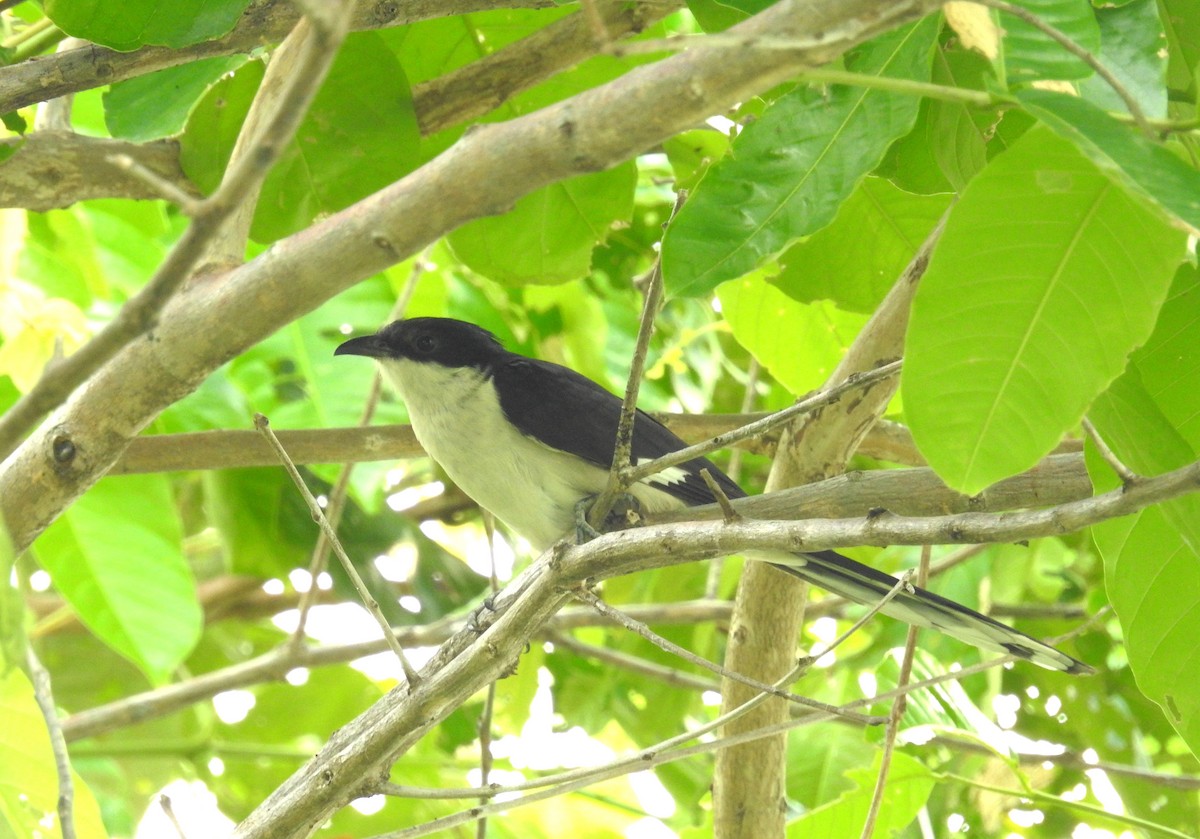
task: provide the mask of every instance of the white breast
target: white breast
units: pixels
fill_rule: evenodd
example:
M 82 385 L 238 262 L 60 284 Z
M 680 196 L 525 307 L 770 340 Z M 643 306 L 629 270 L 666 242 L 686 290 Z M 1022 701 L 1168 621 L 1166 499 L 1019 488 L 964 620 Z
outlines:
M 483 372 L 470 368 L 450 368 L 403 359 L 380 359 L 381 369 L 405 402 L 417 440 L 457 485 L 469 496 L 541 551 L 574 528 L 574 509 L 580 499 L 601 492 L 606 482 L 606 471 L 593 467 L 580 468 L 580 461 L 518 432 L 504 417 L 492 383 Z M 649 487 L 637 487 L 634 494 L 651 511 L 679 505 L 673 497 Z

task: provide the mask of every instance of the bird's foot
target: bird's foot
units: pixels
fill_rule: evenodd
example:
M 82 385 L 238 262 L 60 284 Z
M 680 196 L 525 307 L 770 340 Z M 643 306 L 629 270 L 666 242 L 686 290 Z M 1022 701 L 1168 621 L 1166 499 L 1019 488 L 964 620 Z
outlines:
M 576 544 L 581 545 L 612 530 L 625 529 L 641 521 L 641 506 L 639 501 L 630 493 L 622 493 L 615 500 L 600 529 L 594 528 L 588 521 L 589 514 L 598 496 L 587 496 L 575 504 Z

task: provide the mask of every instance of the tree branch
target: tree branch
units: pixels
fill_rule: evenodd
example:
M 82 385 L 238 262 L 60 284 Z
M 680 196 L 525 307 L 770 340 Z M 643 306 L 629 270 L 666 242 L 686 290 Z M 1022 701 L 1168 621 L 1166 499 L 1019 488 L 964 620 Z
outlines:
M 70 131 L 48 130 L 35 132 L 24 137 L 0 138 L 0 148 L 16 149 L 0 169 L 0 207 L 20 207 L 41 212 L 66 206 L 77 201 L 116 196 L 135 199 L 152 199 L 161 197 L 161 192 L 143 179 L 111 162 L 114 156 L 125 155 L 162 180 L 193 196 L 199 195 L 180 167 L 178 143 L 171 139 L 138 144 L 114 139 L 83 136 Z
M 227 36 L 180 49 L 145 47 L 127 53 L 92 45 L 48 56 L 40 56 L 0 69 L 0 114 L 76 92 L 115 83 L 205 58 L 247 53 L 262 46 L 280 42 L 300 19 L 296 4 L 277 0 L 257 0 L 247 8 L 233 30 Z M 354 31 L 388 28 L 425 20 L 497 9 L 524 8 L 549 8 L 557 5 L 551 0 L 405 0 L 393 3 L 358 0 L 347 25 Z
M 190 196 L 199 194 L 180 168 L 178 142 L 169 139 L 143 144 L 89 137 L 69 132 L 53 132 L 43 139 L 40 131 L 26 138 L 0 139 L 0 145 L 19 146 L 20 150 L 0 170 L 0 206 L 22 207 L 40 211 L 64 207 L 85 199 L 112 197 L 137 199 L 168 198 L 161 185 L 170 185 Z M 429 135 L 493 110 L 515 95 L 596 54 L 597 47 L 582 13 L 556 20 L 526 37 L 444 75 L 412 86 L 412 104 L 423 135 Z M 611 0 L 598 8 L 614 38 L 634 34 L 683 6 L 682 0 L 629 3 L 622 0 Z M 111 158 L 118 154 L 128 156 L 162 181 L 157 187 L 133 170 L 112 165 Z M 117 54 L 123 63 L 147 51 Z M 380 24 L 374 18 L 354 21 L 376 29 Z M 394 17 L 386 26 L 410 22 Z M 105 84 L 111 80 L 97 78 L 96 83 Z M 422 14 L 433 13 L 430 3 Z M 278 4 L 276 8 L 287 9 L 291 4 Z M 418 13 L 416 7 L 400 14 Z M 163 51 L 153 47 L 153 55 Z
M 64 736 L 70 742 L 100 735 L 127 726 L 164 716 L 229 690 L 282 679 L 293 669 L 341 664 L 390 649 L 385 639 L 338 645 L 280 647 L 246 661 L 72 714 L 62 722 Z M 665 604 L 629 605 L 624 608 L 625 613 L 647 623 L 676 625 L 727 621 L 732 609 L 730 604 L 718 601 L 685 601 Z M 444 643 L 468 624 L 465 618 L 447 618 L 427 625 L 393 628 L 396 639 L 404 647 L 427 647 Z M 581 627 L 614 625 L 590 608 L 565 608 L 548 622 L 545 629 L 548 636 Z
M 219 284 L 193 285 L 170 301 L 153 332 L 127 345 L 0 467 L 0 507 L 19 551 L 111 466 L 137 432 L 168 405 L 195 389 L 212 370 L 275 330 L 363 278 L 409 256 L 444 233 L 473 218 L 498 211 L 529 192 L 572 175 L 612 166 L 732 103 L 786 80 L 799 69 L 827 62 L 855 44 L 937 7 L 932 0 L 783 1 L 735 27 L 744 36 L 783 34 L 795 41 L 794 50 L 696 50 L 633 70 L 614 81 L 510 122 L 481 126 L 431 162 L 382 191 L 286 240 L 224 276 Z
M 56 407 L 133 339 L 152 329 L 165 306 L 210 253 L 211 244 L 232 214 L 241 208 L 244 200 L 255 192 L 294 133 L 327 72 L 345 34 L 344 21 L 335 9 L 325 11 L 326 19 L 303 18 L 296 28 L 298 56 L 293 77 L 280 90 L 272 91 L 270 113 L 255 136 L 252 152 L 230 163 L 215 194 L 197 205 L 191 224 L 145 287 L 122 307 L 118 315 L 77 352 L 48 366 L 38 383 L 0 417 L 0 456 L 8 457 L 28 429 L 46 413 Z M 80 450 L 79 443 L 61 428 L 51 445 L 51 457 L 58 467 L 72 467 Z

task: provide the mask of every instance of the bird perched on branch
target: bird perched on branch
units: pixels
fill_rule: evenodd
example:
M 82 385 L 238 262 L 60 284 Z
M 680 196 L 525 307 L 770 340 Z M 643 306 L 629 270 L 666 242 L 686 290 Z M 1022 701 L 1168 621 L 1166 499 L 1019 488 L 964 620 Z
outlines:
M 373 357 L 405 403 L 415 435 L 427 452 L 466 494 L 541 550 L 574 530 L 578 505 L 604 490 L 614 453 L 621 400 L 599 385 L 566 367 L 508 352 L 490 332 L 460 320 L 425 317 L 397 321 L 368 336 L 354 338 L 340 345 L 334 354 Z M 955 602 L 917 587 L 906 587 L 880 609 L 883 613 L 914 625 L 933 628 L 982 649 L 1014 654 L 1046 668 L 1073 673 L 1091 672 L 1091 667 L 1040 641 Z M 829 591 L 873 607 L 896 587 L 897 579 L 831 550 L 770 556 L 778 568 Z M 715 499 L 699 473 L 706 468 L 728 498 L 744 497 L 742 489 L 707 459 L 698 458 L 662 471 L 628 489 L 643 511 L 652 513 L 709 503 Z M 685 447 L 685 443 L 650 415 L 637 413 L 631 454 L 636 465 Z

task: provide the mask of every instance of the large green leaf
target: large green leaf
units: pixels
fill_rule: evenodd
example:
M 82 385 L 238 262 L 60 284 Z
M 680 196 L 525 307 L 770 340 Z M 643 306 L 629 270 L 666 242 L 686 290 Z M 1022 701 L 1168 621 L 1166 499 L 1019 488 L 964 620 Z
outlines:
M 243 122 L 265 73 L 262 61 L 251 61 L 213 86 L 193 108 L 180 139 L 180 164 L 185 173 L 202 192 L 211 193 L 218 187 L 226 165 L 231 155 Z
M 406 76 L 396 58 L 375 32 L 352 33 L 341 47 L 327 77 L 292 141 L 264 183 L 251 233 L 258 242 L 274 241 L 308 226 L 319 214 L 336 212 L 395 181 L 420 163 L 420 133 Z
M 13 667 L 0 677 L 0 835 L 10 837 L 61 836 L 57 816 L 59 784 L 47 726 L 35 699 L 33 687 L 21 669 Z M 73 818 L 76 835 L 82 839 L 97 839 L 108 836 L 101 819 L 99 807 L 90 789 L 72 771 L 75 796 Z
M 872 767 L 852 770 L 845 773 L 857 786 L 833 801 L 806 813 L 788 824 L 787 835 L 790 839 L 805 837 L 850 837 L 860 835 L 870 808 L 875 780 L 878 776 L 881 759 L 878 753 Z M 902 752 L 894 752 L 875 826 L 877 836 L 891 836 L 911 823 L 928 801 L 937 778 L 920 762 Z
M 793 394 L 804 394 L 819 387 L 827 380 L 866 321 L 866 315 L 841 310 L 827 301 L 800 304 L 755 274 L 722 285 L 716 290 L 722 313 L 738 341 Z
M 1136 100 L 1146 115 L 1153 118 L 1165 118 L 1167 114 L 1166 78 L 1168 54 L 1166 50 L 1166 41 L 1155 0 L 1136 0 L 1115 8 L 1109 7 L 1095 9 L 1101 32 L 1101 51 L 1098 57 Z M 1105 109 L 1119 113 L 1127 113 L 1127 107 L 1109 83 L 1094 74 L 1082 82 L 1079 89 L 1084 98 Z
M 183 129 L 192 110 L 208 88 L 223 76 L 246 62 L 245 56 L 235 55 L 204 59 L 115 83 L 103 95 L 105 122 L 112 136 L 140 142 L 175 135 Z
M 1077 423 L 1089 404 L 1123 369 L 1128 353 L 1148 337 L 1184 247 L 1184 234 L 1171 228 L 1160 214 L 1104 176 L 1070 144 L 1043 128 L 1032 130 L 973 181 L 954 210 L 914 302 L 907 343 L 903 390 L 906 414 L 919 448 L 942 478 L 960 491 L 972 494 L 1002 478 L 1031 467 Z
M 1009 82 L 1026 82 L 1036 80 L 1073 80 L 1086 78 L 1094 72 L 1089 66 L 1044 32 L 1016 16 L 1001 11 L 999 21 L 1004 33 L 1002 44 L 1003 67 Z M 1101 44 L 1100 31 L 1091 4 L 1086 0 L 1016 0 L 1016 4 L 1024 8 L 1064 34 L 1076 44 L 1095 54 L 1099 52 Z
M 38 561 L 50 574 L 55 586 L 87 626 L 105 643 L 138 666 L 151 680 L 161 681 L 186 657 L 200 636 L 202 618 L 192 575 L 181 551 L 181 525 L 168 481 L 160 475 L 137 475 L 102 480 L 54 522 L 34 544 Z
M 841 309 L 868 314 L 873 312 L 952 201 L 949 195 L 916 195 L 902 191 L 883 178 L 867 177 L 842 205 L 833 223 L 787 250 L 780 258 L 784 270 L 768 281 L 797 301 L 833 300 Z
M 1200 614 L 1196 609 L 1195 591 L 1200 590 L 1200 498 L 1192 494 L 1092 528 L 1095 540 L 1104 557 L 1106 589 L 1123 628 L 1128 658 L 1140 689 L 1158 704 L 1195 753 L 1200 750 L 1200 685 L 1195 678 L 1199 654 L 1194 640 L 1200 635 Z M 1200 369 L 1200 275 L 1189 265 L 1180 271 L 1151 338 L 1133 357 L 1129 368 L 1097 401 L 1089 413 L 1104 439 L 1130 467 L 1142 474 L 1156 474 L 1191 463 L 1200 454 L 1200 398 L 1193 384 Z M 1088 463 L 1098 490 L 1115 488 L 1118 480 L 1094 455 Z
M 610 170 L 581 176 L 544 187 L 519 199 L 512 210 L 501 215 L 477 219 L 452 232 L 447 238 L 456 255 L 473 270 L 497 281 L 513 284 L 566 282 L 586 275 L 590 271 L 592 250 L 605 239 L 614 222 L 627 221 L 632 215 L 634 190 L 637 180 L 636 165 L 631 161 Z
M 361 32 L 348 36 L 302 123 L 263 184 L 250 234 L 259 242 L 273 241 L 308 226 L 319 214 L 336 212 L 376 191 L 409 172 L 420 161 L 420 136 L 407 79 L 397 59 L 377 33 Z M 262 75 L 261 65 L 255 61 L 213 87 L 194 108 L 181 139 L 181 163 L 185 172 L 203 191 L 210 192 L 217 188 Z
M 1017 94 L 1020 101 L 1047 126 L 1073 142 L 1095 165 L 1128 187 L 1148 197 L 1196 231 L 1200 231 L 1200 174 L 1165 147 L 1145 137 L 1131 126 L 1120 123 L 1095 105 L 1076 97 L 1050 91 L 1028 90 Z
M 1196 71 L 1200 66 L 1200 5 L 1190 0 L 1159 0 L 1163 25 L 1169 50 L 1168 67 L 1168 84 L 1174 90 L 1187 94 L 1196 88 Z
M 124 0 L 118 4 L 101 0 L 46 0 L 45 13 L 61 29 L 71 35 L 119 50 L 132 50 L 147 44 L 180 48 L 228 34 L 251 0 Z
M 839 795 L 855 788 L 855 784 L 846 777 L 846 771 L 867 764 L 875 751 L 874 747 L 864 741 L 862 733 L 833 722 L 825 722 L 799 728 L 789 733 L 787 755 L 787 795 L 810 810 L 833 800 Z
M 825 91 L 805 86 L 777 100 L 759 119 L 746 127 L 734 143 L 730 156 L 713 165 L 668 229 L 662 248 L 662 265 L 667 289 L 671 294 L 704 295 L 724 281 L 742 276 L 798 239 L 825 226 L 860 180 L 879 163 L 891 142 L 910 131 L 917 115 L 919 100 L 909 95 L 835 85 Z M 930 17 L 867 43 L 846 59 L 849 67 L 857 72 L 925 81 L 929 80 L 931 48 L 937 33 L 937 19 Z

